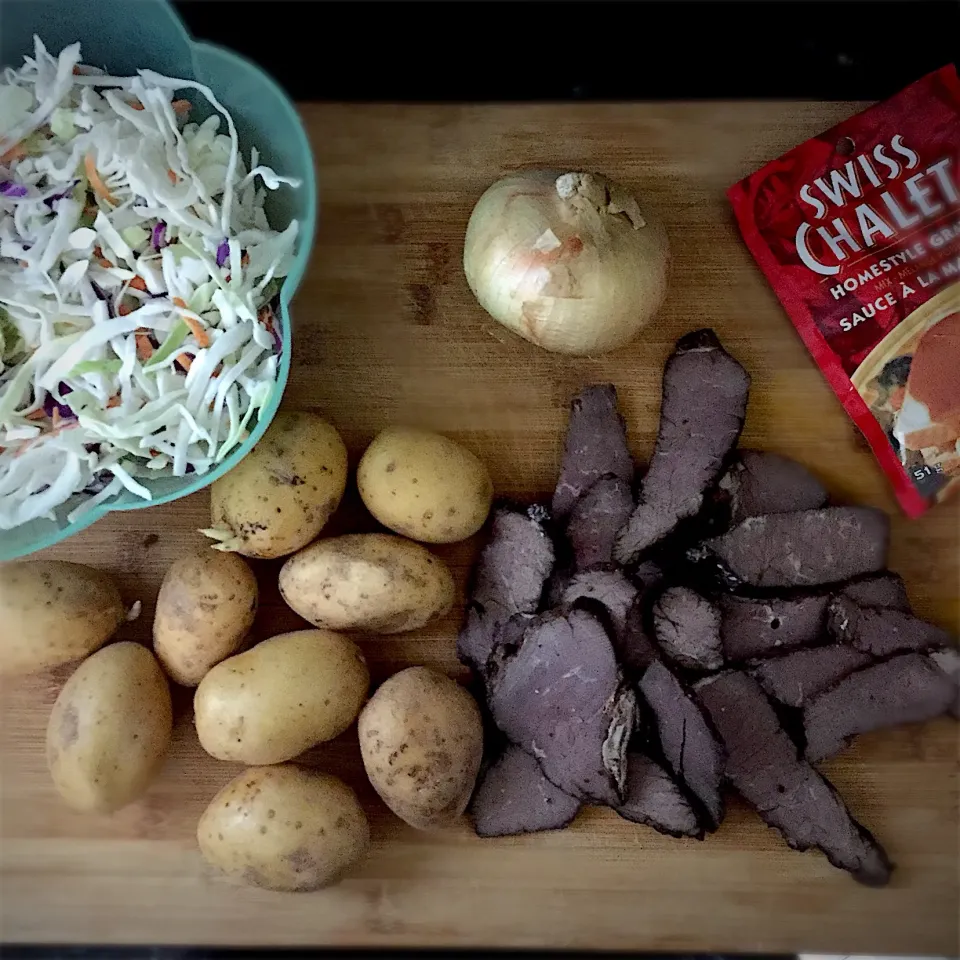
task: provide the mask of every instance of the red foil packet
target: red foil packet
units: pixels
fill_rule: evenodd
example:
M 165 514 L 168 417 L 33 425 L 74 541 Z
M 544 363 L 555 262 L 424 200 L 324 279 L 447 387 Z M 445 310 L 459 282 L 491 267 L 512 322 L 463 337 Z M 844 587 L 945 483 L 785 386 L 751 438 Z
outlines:
M 916 517 L 960 487 L 960 84 L 955 66 L 945 66 L 898 94 L 804 143 L 730 188 L 728 193 L 744 239 L 841 403 L 864 435 L 888 477 L 906 514 Z

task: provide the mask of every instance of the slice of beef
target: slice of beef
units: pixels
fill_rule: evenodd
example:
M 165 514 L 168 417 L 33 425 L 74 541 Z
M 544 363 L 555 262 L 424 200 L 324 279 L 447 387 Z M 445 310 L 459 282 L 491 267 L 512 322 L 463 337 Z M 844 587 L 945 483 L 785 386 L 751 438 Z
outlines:
M 827 620 L 830 633 L 837 639 L 875 657 L 885 657 L 899 653 L 928 650 L 951 645 L 953 641 L 948 632 L 900 610 L 862 606 L 841 595 L 830 601 Z
M 775 514 L 747 518 L 725 534 L 707 541 L 689 552 L 690 560 L 710 559 L 716 562 L 728 583 L 772 588 L 801 587 L 839 582 L 881 569 L 885 563 L 889 533 L 889 520 L 881 511 L 863 507 L 833 507 L 824 509 Z
M 572 822 L 580 808 L 580 802 L 562 791 L 547 779 L 535 758 L 513 745 L 508 745 L 497 761 L 486 770 L 472 798 L 470 808 L 477 834 L 483 837 L 504 836 L 564 828 Z
M 645 621 L 645 604 L 642 592 L 634 601 L 627 613 L 623 633 L 613 637 L 617 659 L 623 668 L 628 678 L 634 681 L 638 680 L 650 665 L 659 659 L 659 653 L 648 633 Z
M 691 588 L 680 586 L 669 588 L 662 593 L 653 608 L 653 622 L 657 645 L 666 658 L 678 666 L 693 670 L 707 671 L 719 669 L 723 664 L 723 652 L 720 633 L 721 615 L 718 608 Z
M 630 821 L 650 826 L 662 833 L 675 837 L 695 837 L 701 840 L 704 832 L 691 806 L 680 789 L 665 769 L 644 754 L 632 751 L 627 757 L 627 779 L 624 802 L 614 809 L 620 816 Z
M 712 330 L 699 330 L 682 337 L 665 367 L 662 386 L 662 401 L 658 437 L 649 469 L 642 482 L 638 506 L 617 539 L 616 554 L 620 564 L 632 563 L 646 550 L 669 535 L 681 520 L 692 517 L 700 511 L 706 491 L 720 476 L 728 456 L 739 438 L 745 415 L 750 379 L 743 367 L 725 351 Z
M 536 612 L 545 583 L 553 569 L 554 559 L 553 543 L 544 526 L 548 516 L 546 509 L 539 505 L 533 505 L 524 511 L 499 507 L 494 514 L 490 539 L 480 555 L 471 599 L 486 608 L 500 607 L 509 615 Z
M 818 643 L 823 635 L 829 598 L 823 594 L 786 598 L 754 599 L 722 594 L 718 599 L 722 617 L 721 630 L 724 653 L 728 660 L 737 661 L 780 654 L 786 651 Z
M 625 751 L 636 721 L 636 699 L 623 683 L 610 640 L 600 621 L 587 611 L 576 609 L 564 615 L 554 613 L 538 619 L 527 630 L 517 651 L 503 662 L 492 683 L 489 704 L 495 722 L 510 740 L 537 758 L 545 774 L 558 787 L 578 799 L 610 805 L 620 802 L 626 776 Z
M 956 685 L 930 657 L 915 653 L 908 653 L 868 666 L 849 675 L 824 692 L 807 701 L 803 715 L 806 744 L 805 755 L 810 762 L 818 762 L 836 755 L 857 735 L 879 729 L 927 721 L 951 711 L 956 699 Z
M 960 652 L 954 647 L 948 647 L 940 650 L 931 651 L 929 657 L 944 673 L 954 685 L 955 695 L 950 711 L 953 716 L 960 719 Z
M 548 512 L 541 506 L 535 505 L 524 511 L 499 507 L 494 514 L 491 537 L 481 554 L 476 570 L 471 601 L 468 606 L 466 619 L 457 641 L 457 652 L 460 660 L 482 671 L 496 646 L 501 625 L 514 615 L 536 613 L 545 584 L 554 564 L 554 544 L 544 528 Z
M 563 603 L 569 606 L 584 605 L 584 601 L 599 604 L 603 612 L 603 618 L 609 623 L 611 638 L 620 638 L 624 635 L 628 614 L 639 592 L 636 586 L 618 570 L 592 570 L 579 573 L 572 577 L 563 595 Z
M 767 694 L 787 706 L 800 708 L 811 698 L 824 691 L 848 675 L 870 664 L 873 658 L 845 644 L 830 644 L 825 646 L 798 650 L 788 654 L 758 662 L 752 672 Z
M 649 706 L 655 722 L 663 755 L 673 773 L 702 804 L 708 829 L 715 830 L 723 819 L 723 803 L 720 789 L 724 767 L 724 749 L 713 732 L 693 694 L 686 689 L 672 672 L 660 661 L 649 666 L 639 683 L 640 694 Z
M 732 785 L 757 811 L 767 824 L 778 829 L 792 848 L 799 850 L 814 848 L 823 851 L 833 865 L 850 872 L 860 882 L 875 887 L 888 883 L 892 867 L 884 851 L 870 833 L 855 821 L 832 785 L 807 762 L 798 757 L 796 746 L 781 726 L 775 712 L 755 680 L 742 672 L 729 671 L 703 680 L 697 686 L 698 692 L 725 744 L 728 754 L 726 775 Z
M 604 475 L 614 476 L 628 484 L 633 483 L 634 465 L 627 446 L 625 424 L 618 411 L 616 389 L 610 384 L 586 386 L 572 401 L 559 479 L 553 495 L 552 512 L 555 520 L 562 521 L 568 517 L 577 501 Z
M 843 597 L 863 606 L 895 609 L 910 613 L 911 608 L 903 580 L 895 573 L 885 572 L 875 576 L 867 577 L 847 584 L 840 593 Z
M 731 523 L 736 524 L 748 517 L 769 514 L 814 509 L 825 506 L 828 499 L 827 491 L 817 478 L 800 464 L 786 457 L 773 453 L 749 450 L 743 450 L 719 483 L 720 490 L 728 499 Z
M 634 507 L 634 497 L 629 483 L 616 476 L 603 476 L 574 504 L 567 527 L 566 533 L 572 549 L 576 568 L 581 570 L 600 565 L 613 563 L 613 552 L 615 539 L 619 531 L 627 521 Z

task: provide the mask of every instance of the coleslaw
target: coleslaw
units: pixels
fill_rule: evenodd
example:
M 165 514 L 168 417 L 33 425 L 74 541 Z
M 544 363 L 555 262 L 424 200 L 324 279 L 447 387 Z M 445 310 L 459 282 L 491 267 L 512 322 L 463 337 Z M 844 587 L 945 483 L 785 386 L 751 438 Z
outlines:
M 125 489 L 151 500 L 144 477 L 207 472 L 245 439 L 250 423 L 275 390 L 281 341 L 274 312 L 279 285 L 288 268 L 299 228 L 295 219 L 278 231 L 269 225 L 263 208 L 267 191 L 300 184 L 260 164 L 256 146 L 245 164 L 231 115 L 205 85 L 142 70 L 134 77 L 116 77 L 81 63 L 79 43 L 52 56 L 35 36 L 35 51 L 19 70 L 7 67 L 0 78 L 0 529 L 10 529 L 68 506 L 68 521 Z M 201 123 L 191 119 L 195 104 L 185 95 L 203 97 L 213 110 Z

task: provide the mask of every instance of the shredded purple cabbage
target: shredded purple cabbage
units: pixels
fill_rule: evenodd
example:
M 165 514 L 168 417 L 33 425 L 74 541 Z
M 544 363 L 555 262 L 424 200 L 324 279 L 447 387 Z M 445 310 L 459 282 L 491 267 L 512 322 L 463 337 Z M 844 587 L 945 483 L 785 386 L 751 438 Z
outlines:
M 226 262 L 229 256 L 229 245 L 227 239 L 224 239 L 218 246 L 216 252 L 216 262 L 217 266 L 222 267 Z
M 26 197 L 29 193 L 29 189 L 26 186 L 9 181 L 4 181 L 0 183 L 0 193 L 7 197 L 18 198 Z
M 163 221 L 156 223 L 152 230 L 151 242 L 154 249 L 159 251 L 163 247 L 168 244 L 165 237 L 166 225 Z
M 52 417 L 55 409 L 62 419 L 76 419 L 76 414 L 68 404 L 60 402 L 56 399 L 52 393 L 47 393 L 44 399 L 43 406 L 45 412 L 47 416 Z M 58 386 L 58 392 L 61 398 L 72 392 L 72 388 L 62 380 Z
M 53 204 L 57 201 L 71 196 L 75 188 L 79 182 L 79 180 L 74 180 L 70 186 L 61 192 L 50 196 L 44 199 L 44 203 L 48 206 L 52 208 Z

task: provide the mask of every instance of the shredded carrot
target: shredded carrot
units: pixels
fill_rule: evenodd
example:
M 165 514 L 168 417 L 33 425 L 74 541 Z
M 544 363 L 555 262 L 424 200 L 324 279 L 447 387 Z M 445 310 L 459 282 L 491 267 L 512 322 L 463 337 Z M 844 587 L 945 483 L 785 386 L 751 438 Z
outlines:
M 138 333 L 135 335 L 136 353 L 139 360 L 144 361 L 148 360 L 153 354 L 153 347 L 147 335 L 143 333 Z
M 80 66 L 75 64 L 73 67 L 72 72 L 73 75 L 83 75 L 83 71 L 81 70 Z
M 245 266 L 249 265 L 250 261 L 249 254 L 245 251 L 243 251 L 241 257 L 241 266 Z
M 148 451 L 151 457 L 155 457 L 160 455 L 160 453 L 157 449 L 150 448 L 149 451 Z
M 121 405 L 121 400 L 118 394 L 109 398 L 106 404 L 106 408 L 115 408 Z
M 120 303 L 117 307 L 117 314 L 122 317 L 128 315 L 133 312 L 133 308 L 125 301 Z
M 273 312 L 268 303 L 259 309 L 258 314 L 258 319 L 269 333 L 274 333 L 274 319 Z
M 46 415 L 44 408 L 39 408 L 26 415 L 26 420 L 36 421 L 40 420 L 45 419 Z
M 184 321 L 186 322 L 197 341 L 198 345 L 202 348 L 206 348 L 210 346 L 211 341 L 209 335 L 202 325 L 194 319 L 184 315 Z
M 129 104 L 134 110 L 141 111 L 145 109 L 143 104 L 138 99 L 134 98 Z
M 177 175 L 175 173 L 172 169 L 168 168 L 167 173 L 168 178 L 172 184 L 176 185 L 178 181 Z
M 175 362 L 185 371 L 189 371 L 192 364 L 192 357 L 186 353 L 182 353 L 176 357 Z
M 54 430 L 56 430 L 59 426 L 61 418 L 58 407 L 54 406 L 51 418 Z
M 172 102 L 171 107 L 176 114 L 182 116 L 188 114 L 192 106 L 191 101 L 184 99 L 179 99 Z
M 147 292 L 146 284 L 142 277 L 136 276 L 129 282 L 128 286 L 133 289 L 143 292 Z
M 111 261 L 104 257 L 102 250 L 98 244 L 94 249 L 94 258 L 101 267 L 106 268 L 111 268 L 115 265 Z
M 111 204 L 116 206 L 118 202 L 106 186 L 100 176 L 96 168 L 93 154 L 89 153 L 85 157 L 84 162 L 86 175 L 91 187 L 97 195 Z
M 176 296 L 172 298 L 172 303 L 177 307 L 182 310 L 188 309 L 186 302 L 181 298 Z
M 27 156 L 26 150 L 22 143 L 17 143 L 0 156 L 0 162 L 8 163 L 22 159 Z

